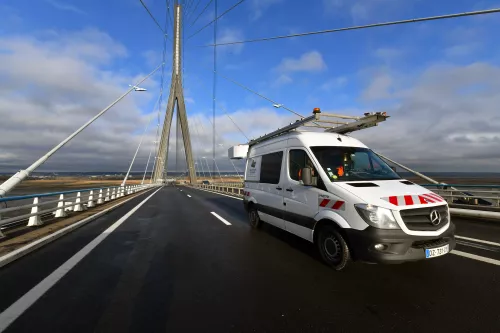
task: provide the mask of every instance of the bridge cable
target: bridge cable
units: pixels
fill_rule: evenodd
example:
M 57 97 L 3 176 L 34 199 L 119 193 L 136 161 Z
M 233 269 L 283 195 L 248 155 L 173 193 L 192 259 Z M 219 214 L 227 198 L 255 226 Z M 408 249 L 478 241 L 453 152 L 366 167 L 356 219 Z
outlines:
M 155 116 L 154 111 L 156 108 L 156 106 L 159 102 L 161 97 L 161 93 L 158 97 L 158 98 L 153 107 L 153 110 L 151 116 L 150 116 L 144 131 L 142 135 L 134 155 L 131 162 L 128 170 L 125 176 L 121 185 L 121 186 L 125 186 L 134 163 L 141 146 L 148 129 L 149 129 L 150 124 L 154 117 Z
M 239 178 L 242 179 L 242 178 L 239 173 L 235 165 L 232 160 L 228 157 L 228 159 L 231 163 L 233 166 L 233 167 L 235 170 Z M 210 119 L 207 118 L 209 122 L 210 122 Z M 220 176 L 220 172 L 219 170 L 219 174 Z M 235 125 L 239 128 L 236 124 Z M 220 137 L 218 138 L 221 139 Z M 221 141 L 223 140 L 219 140 Z
M 398 25 L 403 24 L 420 22 L 444 19 L 448 19 L 469 16 L 489 14 L 500 12 L 500 8 L 486 10 L 476 11 L 460 13 L 428 17 L 411 19 L 387 22 L 370 24 L 367 25 L 355 26 L 317 31 L 270 37 L 253 39 L 240 41 L 228 42 L 216 44 L 217 43 L 200 46 L 203 47 L 210 47 L 226 45 L 230 45 L 248 43 L 290 38 L 299 37 L 322 34 L 364 29 L 385 26 Z
M 162 31 L 165 36 L 166 34 L 165 30 L 160 26 L 160 25 L 156 19 L 146 5 L 143 1 L 144 0 L 139 0 L 142 5 L 146 10 L 150 16 L 156 24 L 161 31 Z
M 213 94 L 212 98 L 213 98 L 212 104 L 213 118 L 213 153 L 214 167 L 216 163 L 215 160 L 215 145 L 216 127 L 215 122 L 216 104 L 216 95 L 217 79 L 216 75 L 217 69 L 217 47 L 213 47 L 213 72 L 214 70 L 213 79 Z M 216 21 L 215 19 L 213 32 L 214 44 L 217 44 L 217 19 Z M 217 0 L 215 0 L 214 4 L 215 8 L 215 11 L 214 16 L 217 17 Z
M 186 21 L 187 23 L 192 16 L 193 15 L 195 14 L 198 7 L 201 2 L 201 0 L 198 0 L 193 10 L 190 14 L 189 16 L 190 17 L 186 16 Z
M 214 153 L 213 158 L 213 170 L 215 174 L 215 169 L 217 168 L 221 182 L 223 182 L 220 172 L 220 171 L 217 165 L 215 155 L 215 146 L 214 144 L 214 148 L 213 153 Z M 201 120 L 199 120 L 201 126 L 204 132 L 204 129 L 203 124 Z M 213 126 L 215 129 L 214 123 L 213 125 L 209 118 L 207 116 L 207 118 L 209 121 Z M 215 143 L 215 136 L 216 138 L 215 132 L 213 132 L 214 142 Z
M 207 177 L 205 175 L 204 168 L 203 164 L 199 156 L 197 156 L 198 158 L 198 163 L 199 161 L 202 168 L 203 176 L 203 177 Z M 195 136 L 197 142 L 197 146 L 198 146 L 202 149 L 203 149 L 199 141 L 197 136 Z M 199 137 L 199 134 L 197 129 L 195 126 L 195 129 Z M 193 125 L 194 123 L 194 117 L 193 119 Z
M 198 135 L 198 136 L 202 137 L 200 135 L 200 131 L 198 130 L 198 126 L 195 122 L 195 120 L 197 120 L 194 116 L 193 118 L 193 122 L 195 126 L 195 129 Z M 209 168 L 208 162 L 205 157 L 205 159 L 207 164 L 207 167 L 208 173 L 211 179 L 213 180 L 213 178 L 210 171 L 210 166 Z M 199 145 L 203 150 L 203 147 L 200 143 Z M 201 163 L 203 159 L 202 157 L 201 161 Z M 203 142 L 203 140 L 199 139 Z M 200 122 L 201 124 L 201 121 Z
M 213 23 L 215 23 L 223 16 L 232 10 L 245 1 L 246 0 L 240 0 L 239 2 L 235 4 L 231 7 L 225 11 L 213 20 L 194 33 L 190 36 L 187 38 L 189 39 L 193 37 L 209 26 Z M 214 44 L 216 44 L 215 42 Z
M 196 18 L 191 24 L 190 26 L 193 26 L 199 18 L 206 10 L 209 6 L 214 0 L 210 0 L 204 8 L 199 14 Z
M 247 87 L 240 83 L 217 72 L 214 72 L 214 73 L 231 82 L 239 86 L 268 101 L 274 104 L 280 104 L 271 99 Z M 306 118 L 304 116 L 298 113 L 283 105 L 281 105 L 281 109 L 282 108 L 302 118 Z
M 249 137 L 245 134 L 237 124 L 227 112 L 221 105 L 218 105 L 219 107 L 226 115 L 235 126 L 245 138 L 249 141 L 250 141 Z

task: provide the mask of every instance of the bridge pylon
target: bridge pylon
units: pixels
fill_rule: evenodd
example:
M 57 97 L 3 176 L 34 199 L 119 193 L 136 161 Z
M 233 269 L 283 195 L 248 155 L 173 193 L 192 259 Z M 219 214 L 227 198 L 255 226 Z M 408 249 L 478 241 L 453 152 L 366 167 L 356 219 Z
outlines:
M 174 13 L 174 28 L 173 51 L 173 60 L 171 86 L 167 104 L 165 117 L 154 171 L 154 181 L 157 182 L 162 179 L 166 179 L 166 168 L 168 160 L 168 154 L 169 140 L 175 105 L 177 105 L 177 112 L 179 119 L 184 144 L 186 160 L 188 168 L 190 181 L 192 183 L 196 183 L 196 177 L 195 166 L 193 158 L 185 103 L 182 82 L 181 52 L 182 48 L 181 31 L 181 17 L 182 9 L 180 4 L 176 3 Z

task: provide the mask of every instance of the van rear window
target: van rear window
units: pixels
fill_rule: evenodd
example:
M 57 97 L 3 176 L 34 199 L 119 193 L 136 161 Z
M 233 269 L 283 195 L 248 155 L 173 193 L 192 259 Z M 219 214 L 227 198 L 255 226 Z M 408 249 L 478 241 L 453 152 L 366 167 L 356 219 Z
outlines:
M 281 169 L 283 157 L 283 152 L 269 153 L 271 154 L 262 155 L 262 158 L 260 174 L 260 183 L 279 184 L 280 180 Z

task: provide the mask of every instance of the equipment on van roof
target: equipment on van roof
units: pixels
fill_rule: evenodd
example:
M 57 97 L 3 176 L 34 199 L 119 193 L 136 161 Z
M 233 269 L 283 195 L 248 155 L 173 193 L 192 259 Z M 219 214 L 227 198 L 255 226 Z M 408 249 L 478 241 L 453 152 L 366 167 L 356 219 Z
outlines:
M 313 115 L 296 121 L 296 122 L 265 135 L 249 141 L 248 145 L 251 146 L 264 141 L 289 132 L 302 126 L 306 127 L 319 128 L 325 129 L 325 132 L 344 134 L 375 126 L 380 122 L 385 121 L 389 116 L 384 112 L 366 112 L 363 117 L 326 113 L 321 113 L 320 108 L 314 108 Z M 355 120 L 350 122 L 335 120 L 333 120 L 334 118 L 346 120 Z M 333 128 L 331 124 L 339 125 Z

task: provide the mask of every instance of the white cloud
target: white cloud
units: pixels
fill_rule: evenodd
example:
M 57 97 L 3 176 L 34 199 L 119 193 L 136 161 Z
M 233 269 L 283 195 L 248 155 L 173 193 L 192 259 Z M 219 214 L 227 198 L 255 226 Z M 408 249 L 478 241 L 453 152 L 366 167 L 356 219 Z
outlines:
M 127 55 L 126 49 L 106 34 L 94 29 L 89 29 L 72 33 L 49 32 L 38 38 L 27 36 L 0 36 L 0 49 L 7 51 L 0 54 L 0 75 L 3 79 L 0 83 L 0 130 L 2 137 L 0 144 L 0 161 L 1 171 L 13 170 L 28 166 L 122 94 L 131 82 L 137 82 L 139 77 L 143 77 L 148 73 L 126 74 L 116 74 L 108 70 L 106 65 L 116 59 Z M 147 101 L 157 98 L 157 94 L 148 91 L 143 93 L 132 93 L 47 161 L 41 170 L 122 170 L 126 168 L 145 125 L 146 120 L 140 109 Z M 145 87 L 157 86 L 153 78 L 145 83 Z
M 390 89 L 392 88 L 393 80 L 391 76 L 385 73 L 384 73 L 374 75 L 373 79 L 362 95 L 363 99 L 368 100 L 386 99 L 391 97 Z
M 251 5 L 252 8 L 251 17 L 252 20 L 256 20 L 259 19 L 268 8 L 276 4 L 283 2 L 283 0 L 252 0 Z
M 342 16 L 348 14 L 355 23 L 366 22 L 369 20 L 374 20 L 379 21 L 385 19 L 388 15 L 395 14 L 401 15 L 406 11 L 411 10 L 418 2 L 418 0 L 409 0 L 405 1 L 395 0 L 359 0 L 355 1 L 347 0 L 323 0 L 323 5 L 325 12 L 331 15 Z
M 80 14 L 86 14 L 84 11 L 77 7 L 76 6 L 65 3 L 59 2 L 61 1 L 51 0 L 44 0 L 48 3 L 54 7 L 54 8 L 65 11 L 69 11 Z
M 380 59 L 386 61 L 390 61 L 395 59 L 399 57 L 403 54 L 403 51 L 400 49 L 386 47 L 382 47 L 375 50 L 375 56 Z
M 217 38 L 217 43 L 228 43 L 243 40 L 244 36 L 241 30 L 237 29 L 227 28 L 221 28 Z M 217 48 L 218 52 L 222 53 L 222 54 L 226 53 L 230 53 L 239 54 L 242 52 L 244 45 L 242 44 L 236 44 L 232 45 L 221 46 Z
M 346 77 L 337 77 L 329 80 L 322 84 L 320 88 L 325 91 L 330 91 L 343 87 L 347 84 L 348 80 Z
M 320 52 L 316 51 L 311 51 L 301 55 L 298 59 L 290 58 L 284 58 L 276 69 L 281 72 L 285 73 L 294 72 L 319 72 L 327 69 L 327 67 Z
M 272 84 L 273 87 L 279 87 L 293 82 L 293 79 L 287 75 L 283 74 L 279 75 Z
M 387 121 L 374 128 L 358 132 L 354 135 L 383 154 L 400 162 L 421 171 L 497 171 L 500 160 L 500 150 L 498 149 L 500 128 L 500 116 L 498 112 L 500 97 L 497 92 L 500 88 L 500 68 L 486 63 L 474 63 L 466 66 L 438 65 L 429 67 L 417 80 L 413 87 L 394 91 L 393 96 L 397 101 L 395 105 L 385 109 L 392 116 Z M 387 92 L 381 89 L 379 98 L 384 98 Z M 377 98 L 373 89 L 370 94 L 373 99 Z

